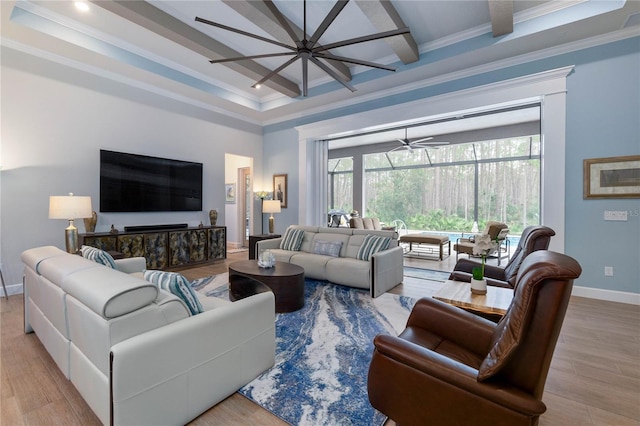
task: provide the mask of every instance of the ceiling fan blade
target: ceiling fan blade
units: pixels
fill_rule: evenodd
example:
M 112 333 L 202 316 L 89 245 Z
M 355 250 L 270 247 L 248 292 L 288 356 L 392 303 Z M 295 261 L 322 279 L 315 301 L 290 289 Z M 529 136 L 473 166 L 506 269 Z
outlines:
M 424 138 L 409 142 L 412 144 L 414 144 L 424 142 L 433 139 L 433 137 L 428 137 Z
M 255 88 L 260 85 L 261 85 L 272 78 L 285 68 L 287 67 L 297 60 L 300 56 L 298 53 L 297 55 L 286 62 L 279 67 L 272 71 L 260 80 L 253 85 L 251 86 Z
M 287 33 L 293 42 L 299 45 L 299 37 L 289 23 L 287 19 L 280 11 L 273 2 L 272 0 L 263 0 L 265 5 L 271 12 L 283 28 Z M 306 33 L 303 37 L 306 37 Z
M 404 27 L 404 28 L 382 32 L 350 39 L 338 42 L 320 46 L 313 48 L 313 52 L 318 52 L 325 51 L 331 49 L 364 42 L 371 41 L 394 36 L 405 34 L 410 32 L 409 27 Z
M 340 75 L 335 72 L 330 68 L 315 57 L 312 56 L 308 58 L 315 64 L 328 74 L 333 78 L 344 86 L 352 92 L 356 92 L 356 89 L 346 81 L 343 80 Z
M 231 27 L 199 17 L 194 18 L 196 21 L 232 32 L 263 41 L 269 43 L 291 50 L 296 51 L 295 47 L 273 40 L 264 37 Z
M 381 69 L 395 72 L 397 68 L 371 62 L 367 61 L 348 58 L 334 55 L 325 53 L 321 53 L 317 52 L 319 53 L 314 53 L 314 56 L 319 57 L 325 59 L 337 60 L 342 62 L 353 63 L 351 64 L 361 65 L 369 67 Z
M 441 146 L 448 145 L 448 142 L 443 143 L 441 142 L 435 142 L 433 143 L 423 143 L 413 144 L 411 145 L 415 148 L 438 148 Z
M 317 43 L 320 38 L 347 4 L 349 0 L 340 0 L 336 2 L 336 3 L 320 25 L 316 30 L 310 39 L 307 47 L 311 48 Z
M 405 139 L 403 139 L 397 138 L 397 142 L 398 141 L 404 145 L 408 145 L 408 141 Z
M 296 52 L 284 52 L 282 53 L 264 54 L 248 56 L 244 56 L 231 58 L 220 59 L 210 60 L 209 62 L 213 64 L 218 63 L 230 62 L 244 60 L 258 59 L 263 58 L 272 57 L 285 56 L 296 55 Z
M 408 145 L 404 145 L 399 146 L 388 151 L 390 153 L 400 150 L 407 149 L 407 150 L 411 150 Z

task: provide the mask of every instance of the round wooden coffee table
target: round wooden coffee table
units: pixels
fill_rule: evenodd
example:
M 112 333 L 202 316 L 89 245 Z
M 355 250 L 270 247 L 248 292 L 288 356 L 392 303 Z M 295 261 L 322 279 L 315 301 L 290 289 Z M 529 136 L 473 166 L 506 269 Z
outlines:
M 304 269 L 300 266 L 278 261 L 273 268 L 260 268 L 255 260 L 244 260 L 229 264 L 229 298 L 233 301 L 264 291 L 264 287 L 245 279 L 249 278 L 265 285 L 273 291 L 275 298 L 275 311 L 280 313 L 296 311 L 304 306 Z

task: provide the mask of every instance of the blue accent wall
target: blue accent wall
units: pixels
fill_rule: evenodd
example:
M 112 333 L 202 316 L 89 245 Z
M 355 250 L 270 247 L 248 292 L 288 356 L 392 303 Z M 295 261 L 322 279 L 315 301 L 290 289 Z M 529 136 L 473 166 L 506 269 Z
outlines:
M 566 224 L 565 252 L 577 259 L 583 268 L 583 274 L 576 284 L 585 287 L 640 294 L 640 199 L 583 200 L 583 159 L 591 158 L 637 155 L 640 151 L 640 36 L 599 46 L 581 50 L 419 89 L 264 127 L 264 173 L 289 173 L 289 207 L 278 223 L 277 231 L 289 224 L 297 223 L 297 190 L 292 192 L 292 183 L 299 170 L 299 144 L 296 126 L 390 106 L 571 65 L 575 65 L 574 71 L 567 79 L 566 172 L 565 220 Z M 604 210 L 627 210 L 630 218 L 625 222 L 604 222 Z M 604 277 L 604 266 L 611 266 L 615 269 L 612 277 Z

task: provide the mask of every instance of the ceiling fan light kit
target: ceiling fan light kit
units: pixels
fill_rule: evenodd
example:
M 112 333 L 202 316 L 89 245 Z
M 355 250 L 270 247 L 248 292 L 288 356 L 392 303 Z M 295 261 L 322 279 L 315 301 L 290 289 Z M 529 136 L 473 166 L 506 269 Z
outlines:
M 327 65 L 324 61 L 335 61 L 395 72 L 397 68 L 378 63 L 335 55 L 327 51 L 333 49 L 410 33 L 409 27 L 404 27 L 340 41 L 324 45 L 318 44 L 319 40 L 347 4 L 349 0 L 338 0 L 319 26 L 308 39 L 307 24 L 306 0 L 303 3 L 303 34 L 301 39 L 296 33 L 286 18 L 271 0 L 263 0 L 266 6 L 289 36 L 295 45 L 291 45 L 267 38 L 235 28 L 199 17 L 194 18 L 198 22 L 275 45 L 285 49 L 285 52 L 262 54 L 210 60 L 211 64 L 284 56 L 292 56 L 292 57 L 251 86 L 257 89 L 300 58 L 302 66 L 302 93 L 304 97 L 308 97 L 308 63 L 311 62 L 352 92 L 356 90 L 349 82 L 348 78 L 343 76 Z

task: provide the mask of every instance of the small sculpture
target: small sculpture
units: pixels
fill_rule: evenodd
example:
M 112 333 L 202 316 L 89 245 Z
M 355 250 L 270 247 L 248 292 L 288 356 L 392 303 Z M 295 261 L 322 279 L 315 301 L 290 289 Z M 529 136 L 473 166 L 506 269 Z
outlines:
M 115 228 L 113 224 L 112 224 L 110 229 L 110 233 L 113 234 L 117 234 L 119 231 Z
M 211 226 L 215 226 L 217 221 L 218 214 L 217 210 L 213 209 L 211 211 L 210 209 L 209 215 Z
M 89 218 L 85 218 L 83 219 L 85 228 L 86 233 L 94 233 L 95 231 L 96 226 L 97 222 L 97 213 L 94 211 L 92 211 L 92 216 Z

